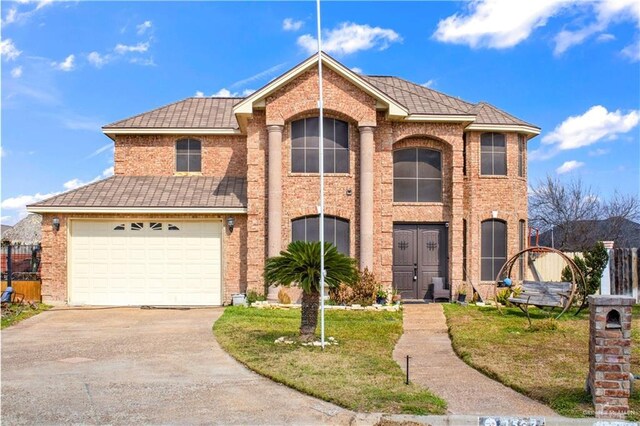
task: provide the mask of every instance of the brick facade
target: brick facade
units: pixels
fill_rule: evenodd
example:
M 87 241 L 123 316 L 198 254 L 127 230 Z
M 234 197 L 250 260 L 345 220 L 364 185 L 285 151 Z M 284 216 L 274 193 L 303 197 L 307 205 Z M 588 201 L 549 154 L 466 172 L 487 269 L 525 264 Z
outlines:
M 481 176 L 480 171 L 480 132 L 467 132 L 465 148 L 464 135 L 466 123 L 442 122 L 402 122 L 388 120 L 374 98 L 331 69 L 324 69 L 324 106 L 326 116 L 349 122 L 350 173 L 325 176 L 325 214 L 350 220 L 350 255 L 359 258 L 360 206 L 360 126 L 373 126 L 375 148 L 373 156 L 374 184 L 373 228 L 374 232 L 373 269 L 379 280 L 388 287 L 392 286 L 393 224 L 405 222 L 435 222 L 448 224 L 448 270 L 454 293 L 462 286 L 473 284 L 485 298 L 492 292 L 491 286 L 480 282 L 480 224 L 497 212 L 497 218 L 507 222 L 508 256 L 515 254 L 519 248 L 518 227 L 521 220 L 527 221 L 527 179 L 518 175 L 518 133 L 507 133 L 507 176 Z M 319 187 L 318 174 L 291 173 L 291 121 L 317 115 L 317 71 L 313 68 L 267 96 L 263 106 L 255 108 L 240 136 L 197 135 L 192 137 L 202 141 L 202 174 L 206 176 L 241 176 L 247 179 L 247 214 L 236 216 L 236 230 L 225 239 L 224 256 L 225 269 L 224 280 L 226 303 L 234 292 L 249 289 L 264 292 L 263 268 L 267 254 L 268 228 L 268 125 L 282 126 L 282 207 L 281 232 L 282 248 L 286 247 L 291 238 L 291 220 L 301 216 L 317 214 Z M 442 152 L 442 203 L 393 203 L 393 151 L 405 147 L 424 147 Z M 120 175 L 147 175 L 170 176 L 175 175 L 175 141 L 186 136 L 166 135 L 117 135 L 115 143 L 115 174 Z M 66 300 L 66 215 L 60 215 L 61 229 L 55 236 L 51 230 L 51 215 L 46 214 L 43 223 L 43 292 L 49 300 Z M 463 219 L 467 221 L 467 282 L 463 281 Z M 211 218 L 215 216 L 185 216 L 192 218 Z M 466 174 L 462 171 L 466 157 Z

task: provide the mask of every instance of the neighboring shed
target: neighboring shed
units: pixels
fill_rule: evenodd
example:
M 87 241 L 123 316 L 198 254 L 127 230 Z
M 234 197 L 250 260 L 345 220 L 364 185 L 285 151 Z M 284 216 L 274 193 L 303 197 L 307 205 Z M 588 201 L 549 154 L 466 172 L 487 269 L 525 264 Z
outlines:
M 5 232 L 3 228 L 2 237 L 2 242 L 9 242 L 13 244 L 30 245 L 38 245 L 41 241 L 42 216 L 39 214 L 30 214 Z

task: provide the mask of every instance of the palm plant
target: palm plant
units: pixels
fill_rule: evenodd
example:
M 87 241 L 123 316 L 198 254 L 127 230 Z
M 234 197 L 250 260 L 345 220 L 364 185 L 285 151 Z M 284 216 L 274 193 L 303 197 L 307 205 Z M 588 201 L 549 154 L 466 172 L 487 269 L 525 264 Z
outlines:
M 320 300 L 320 242 L 312 242 L 296 241 L 289 244 L 286 251 L 282 251 L 280 255 L 267 259 L 265 267 L 265 277 L 268 285 L 277 285 L 290 286 L 295 283 L 303 290 L 301 308 L 300 338 L 305 341 L 314 340 L 317 325 Z M 325 285 L 330 288 L 338 287 L 342 282 L 350 286 L 357 280 L 358 272 L 355 266 L 355 260 L 337 251 L 336 247 L 329 243 L 325 243 Z

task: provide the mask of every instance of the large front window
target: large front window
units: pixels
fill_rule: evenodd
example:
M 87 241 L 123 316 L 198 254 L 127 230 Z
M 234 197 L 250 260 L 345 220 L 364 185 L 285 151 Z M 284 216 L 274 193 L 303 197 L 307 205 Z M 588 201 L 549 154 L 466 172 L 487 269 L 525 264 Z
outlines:
M 506 148 L 505 135 L 498 133 L 484 133 L 481 137 L 481 175 L 507 175 L 506 164 Z
M 291 122 L 291 171 L 295 173 L 319 173 L 319 117 L 312 117 Z M 349 127 L 347 122 L 330 118 L 323 118 L 324 152 L 324 173 L 349 173 L 349 150 L 348 135 Z
M 330 216 L 325 216 L 324 221 L 324 236 L 325 242 L 329 242 L 336 246 L 337 250 L 344 254 L 349 255 L 350 249 L 350 242 L 349 221 L 341 218 Z M 319 241 L 319 216 L 308 216 L 292 220 L 292 241 Z
M 396 150 L 393 154 L 393 171 L 394 187 L 393 198 L 395 202 L 442 202 L 442 174 L 441 153 L 435 150 L 419 148 L 409 148 L 407 149 Z
M 498 220 L 488 220 L 481 223 L 481 281 L 493 281 L 506 261 L 507 247 L 506 222 Z

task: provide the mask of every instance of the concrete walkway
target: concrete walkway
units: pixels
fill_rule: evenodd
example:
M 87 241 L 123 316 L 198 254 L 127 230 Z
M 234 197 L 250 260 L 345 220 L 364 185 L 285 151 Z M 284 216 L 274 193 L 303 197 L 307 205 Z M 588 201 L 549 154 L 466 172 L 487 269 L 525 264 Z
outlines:
M 437 304 L 406 304 L 404 308 L 404 333 L 395 348 L 393 358 L 405 369 L 407 355 L 411 356 L 410 365 L 410 381 L 426 387 L 448 402 L 448 413 L 458 415 L 499 415 L 522 416 L 558 416 L 551 409 L 487 377 L 470 367 L 457 357 L 452 348 L 442 306 Z
M 1 425 L 76 424 L 240 424 L 246 425 L 313 424 L 349 424 L 355 413 L 298 392 L 253 373 L 235 361 L 220 348 L 211 330 L 212 324 L 222 315 L 223 309 L 161 310 L 144 310 L 133 308 L 92 310 L 60 310 L 48 311 L 2 331 Z

